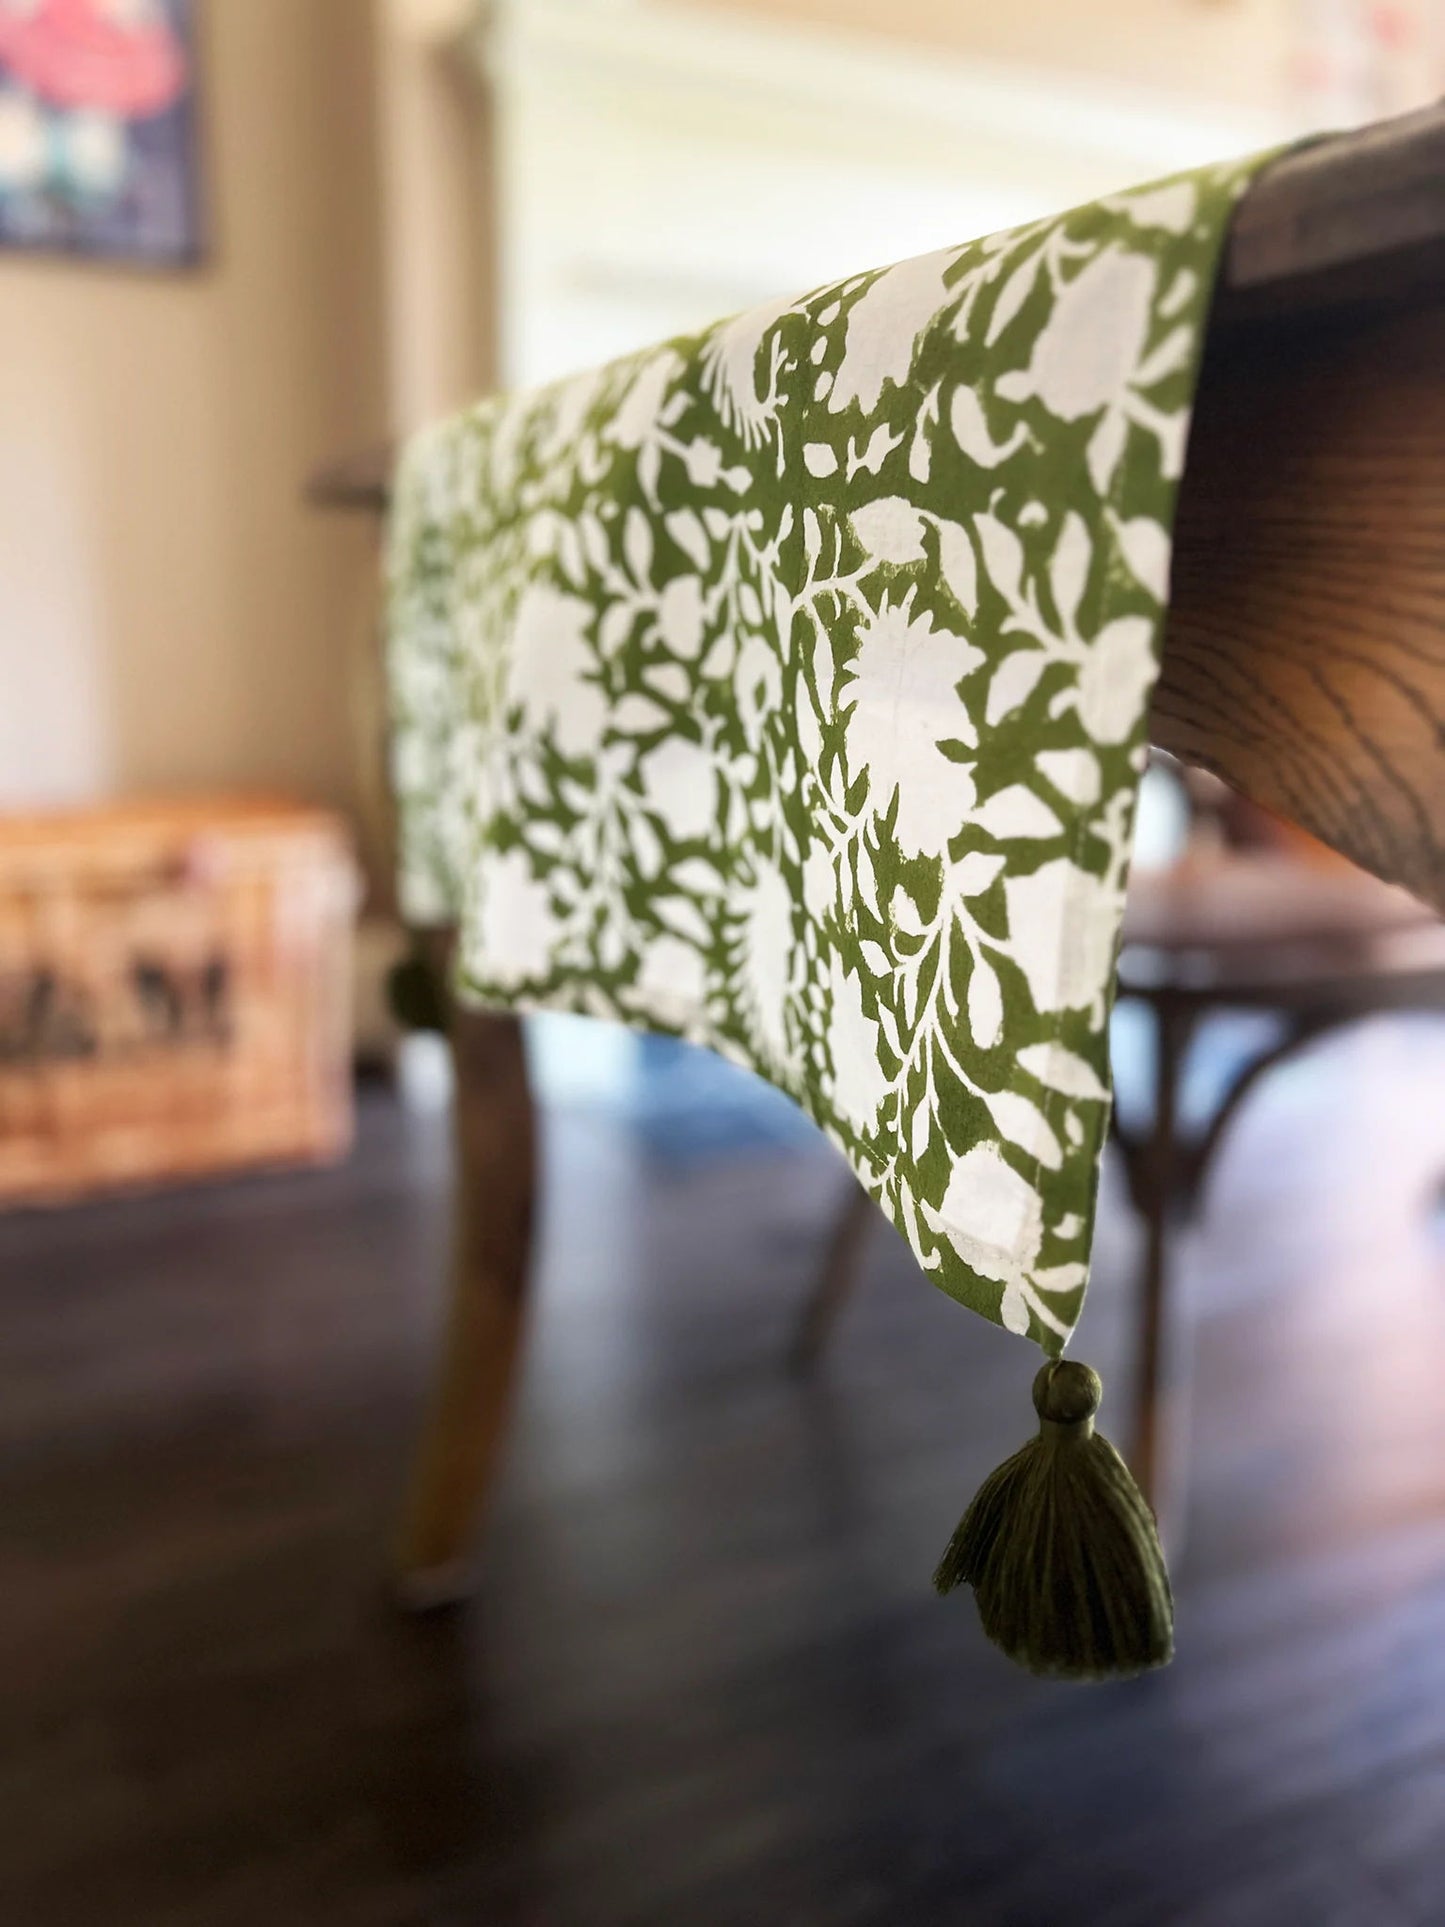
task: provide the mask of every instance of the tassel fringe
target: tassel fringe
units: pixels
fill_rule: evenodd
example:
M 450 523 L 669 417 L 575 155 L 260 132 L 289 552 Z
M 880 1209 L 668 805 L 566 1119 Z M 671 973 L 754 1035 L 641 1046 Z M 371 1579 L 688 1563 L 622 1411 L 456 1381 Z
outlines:
M 933 1577 L 940 1594 L 964 1584 L 973 1586 L 984 1631 L 1009 1656 L 1037 1674 L 1080 1679 L 1124 1678 L 1169 1662 L 1173 1649 L 1172 1596 L 1155 1520 L 1121 1456 L 1093 1427 L 1102 1389 L 1097 1373 L 1075 1361 L 1054 1361 L 1043 1366 L 1034 1381 L 1033 1400 L 1041 1422 L 1039 1434 L 986 1479 L 960 1523 Z

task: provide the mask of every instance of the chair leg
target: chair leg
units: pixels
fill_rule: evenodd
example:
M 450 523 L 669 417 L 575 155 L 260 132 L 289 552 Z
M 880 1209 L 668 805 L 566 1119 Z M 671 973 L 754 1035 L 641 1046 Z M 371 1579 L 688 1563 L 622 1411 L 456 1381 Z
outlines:
M 1177 1116 L 1179 1069 L 1191 1028 L 1187 1015 L 1162 1004 L 1156 1006 L 1156 1054 L 1154 1104 L 1148 1139 L 1136 1151 L 1135 1193 L 1145 1228 L 1145 1250 L 1140 1285 L 1140 1326 L 1137 1358 L 1134 1431 L 1129 1463 L 1141 1490 L 1157 1515 L 1162 1536 L 1169 1537 L 1178 1529 L 1174 1501 L 1188 1390 L 1169 1279 L 1170 1239 L 1177 1215 L 1178 1177 Z
M 817 1363 L 843 1305 L 856 1284 L 868 1232 L 876 1216 L 876 1206 L 862 1186 L 853 1180 L 832 1229 L 822 1264 L 803 1309 L 788 1351 L 789 1365 L 794 1372 L 805 1373 Z
M 514 1017 L 458 1010 L 453 1016 L 455 1185 L 451 1300 L 443 1349 L 415 1471 L 400 1549 L 398 1589 L 402 1602 L 419 1609 L 448 1603 L 465 1594 L 472 1536 L 500 1460 L 524 1328 L 535 1186 L 535 1126 L 520 1022 Z

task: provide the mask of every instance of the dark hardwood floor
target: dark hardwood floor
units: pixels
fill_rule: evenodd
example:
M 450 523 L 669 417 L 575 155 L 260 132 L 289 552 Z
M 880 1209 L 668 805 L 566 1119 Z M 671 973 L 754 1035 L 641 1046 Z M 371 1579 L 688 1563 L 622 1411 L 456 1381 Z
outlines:
M 1030 1356 L 929 1289 L 882 1226 L 820 1376 L 800 1386 L 779 1363 L 842 1176 L 826 1149 L 778 1147 L 678 1174 L 597 1117 L 553 1119 L 544 1259 L 526 1392 L 471 1607 L 425 1624 L 392 1616 L 381 1583 L 436 1312 L 447 1177 L 441 1126 L 368 1094 L 358 1155 L 342 1170 L 0 1221 L 0 1922 L 6 1927 L 403 1927 L 927 1927 L 930 1922 L 1019 1927 L 1421 1927 L 1445 1921 L 1445 1174 L 1445 1025 L 1390 1019 L 1334 1042 L 1263 1088 L 1226 1147 L 1183 1278 L 1198 1303 L 1195 1438 L 1174 1667 L 1121 1688 L 1066 1688 L 1029 1681 L 983 1643 L 968 1599 L 936 1600 L 931 1565 L 979 1475 L 1028 1433 Z M 1106 1373 L 1116 1434 L 1124 1432 L 1131 1226 L 1111 1194 L 1081 1353 Z

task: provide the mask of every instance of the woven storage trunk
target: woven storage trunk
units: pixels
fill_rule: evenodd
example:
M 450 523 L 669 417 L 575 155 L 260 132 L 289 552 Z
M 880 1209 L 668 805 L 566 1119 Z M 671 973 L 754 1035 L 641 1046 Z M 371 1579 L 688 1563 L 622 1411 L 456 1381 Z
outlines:
M 255 1165 L 333 1160 L 350 1142 L 350 940 L 357 895 L 356 871 L 343 826 L 326 813 L 276 802 L 224 801 L 133 805 L 0 821 L 0 1202 L 63 1200 L 110 1188 L 179 1179 Z

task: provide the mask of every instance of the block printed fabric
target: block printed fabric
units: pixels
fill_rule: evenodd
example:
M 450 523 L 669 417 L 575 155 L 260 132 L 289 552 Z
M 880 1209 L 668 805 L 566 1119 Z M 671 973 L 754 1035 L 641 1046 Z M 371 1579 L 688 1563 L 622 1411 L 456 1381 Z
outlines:
M 937 1284 L 968 1305 L 1057 1354 L 1080 1312 L 1109 1101 L 1107 1026 L 1145 727 L 1168 591 L 1172 523 L 1209 299 L 1229 212 L 1255 163 L 1209 169 L 771 305 L 537 392 L 489 400 L 414 440 L 398 473 L 390 549 L 390 658 L 403 911 L 415 924 L 459 923 L 458 991 L 479 1004 L 570 1010 L 692 1038 L 746 1065 L 791 1095 L 833 1139 Z

